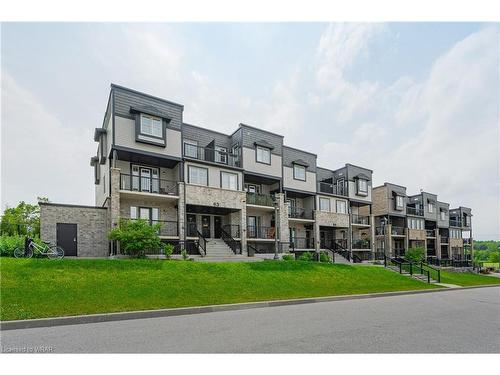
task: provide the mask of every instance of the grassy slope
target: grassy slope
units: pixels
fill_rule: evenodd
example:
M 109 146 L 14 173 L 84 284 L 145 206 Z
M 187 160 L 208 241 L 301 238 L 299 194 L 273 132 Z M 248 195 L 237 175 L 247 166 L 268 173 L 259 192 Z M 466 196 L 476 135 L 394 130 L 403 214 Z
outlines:
M 308 262 L 211 263 L 146 260 L 74 260 L 52 261 L 44 259 L 18 260 L 3 257 L 0 261 L 1 277 L 1 320 L 8 320 L 135 310 L 204 305 L 321 296 L 423 289 L 435 287 L 378 267 L 320 264 Z
M 489 285 L 494 284 L 500 284 L 500 278 L 495 277 L 491 276 L 480 275 L 469 273 L 457 273 L 442 271 L 441 274 L 441 283 L 453 284 L 463 286 Z

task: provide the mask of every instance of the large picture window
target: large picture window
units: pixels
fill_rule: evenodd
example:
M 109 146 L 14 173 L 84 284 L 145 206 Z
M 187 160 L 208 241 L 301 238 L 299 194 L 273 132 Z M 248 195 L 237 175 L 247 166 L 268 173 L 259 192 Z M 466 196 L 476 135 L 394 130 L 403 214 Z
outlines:
M 304 166 L 296 164 L 294 164 L 293 169 L 293 175 L 294 179 L 304 181 L 306 180 L 306 169 Z
M 208 169 L 194 166 L 190 165 L 189 167 L 188 165 L 188 181 L 190 184 L 194 184 L 207 186 L 208 184 Z
M 264 147 L 258 146 L 256 146 L 256 161 L 258 162 L 267 164 L 271 164 L 271 153 L 270 149 Z
M 226 189 L 234 190 L 238 190 L 238 175 L 234 173 L 225 172 L 221 172 L 221 188 Z
M 147 135 L 160 138 L 163 137 L 162 120 L 159 118 L 144 114 L 141 114 L 140 123 L 140 130 L 141 134 Z

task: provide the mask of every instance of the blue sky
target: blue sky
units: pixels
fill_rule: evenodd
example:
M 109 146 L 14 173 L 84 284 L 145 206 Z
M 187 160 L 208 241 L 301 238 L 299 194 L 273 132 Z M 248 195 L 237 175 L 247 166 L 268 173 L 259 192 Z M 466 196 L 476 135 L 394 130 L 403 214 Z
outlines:
M 92 140 L 93 129 L 101 124 L 111 81 L 185 104 L 184 121 L 226 132 L 233 131 L 240 121 L 284 134 L 287 144 L 317 153 L 320 166 L 336 168 L 347 162 L 364 165 L 374 170 L 375 185 L 389 181 L 407 186 L 410 194 L 422 189 L 437 193 L 442 201 L 473 207 L 476 235 L 485 238 L 500 238 L 499 207 L 498 57 L 499 27 L 493 24 L 463 23 L 389 23 L 385 24 L 259 23 L 87 24 L 6 24 L 2 25 L 2 206 L 22 200 L 34 201 L 37 195 L 48 196 L 52 201 L 92 204 L 94 191 L 89 159 L 97 147 Z M 26 183 L 26 168 L 37 184 Z

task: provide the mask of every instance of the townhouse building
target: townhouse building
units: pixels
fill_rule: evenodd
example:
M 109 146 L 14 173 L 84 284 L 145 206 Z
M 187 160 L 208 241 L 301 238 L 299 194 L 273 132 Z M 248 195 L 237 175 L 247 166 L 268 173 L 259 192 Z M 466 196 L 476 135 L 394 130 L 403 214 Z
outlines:
M 449 203 L 439 201 L 436 194 L 428 193 L 423 191 L 415 195 L 407 195 L 406 187 L 387 182 L 380 186 L 373 188 L 373 209 L 375 232 L 375 254 L 384 254 L 394 257 L 403 256 L 408 249 L 414 247 L 421 247 L 425 249 L 427 258 L 463 260 L 471 254 L 472 244 L 471 209 L 463 207 L 456 209 L 450 209 Z
M 107 256 L 121 253 L 119 245 L 108 240 L 107 233 L 125 220 L 142 219 L 158 225 L 161 239 L 174 245 L 176 255 L 184 248 L 195 258 L 226 257 L 274 257 L 277 250 L 278 254 L 325 251 L 341 254 L 350 261 L 364 261 L 372 259 L 377 249 L 400 255 L 409 247 L 419 244 L 425 245 L 430 256 L 461 254 L 467 243 L 461 236 L 470 225 L 470 210 L 462 207 L 449 211 L 448 205 L 437 201 L 436 195 L 425 193 L 407 197 L 405 188 L 390 184 L 372 189 L 372 170 L 351 164 L 334 170 L 318 166 L 316 154 L 285 145 L 285 136 L 242 123 L 229 135 L 183 121 L 183 105 L 112 84 L 102 124 L 95 131 L 96 153 L 89 160 L 94 172 L 95 206 L 81 206 L 41 203 L 41 238 L 59 244 L 69 256 Z M 444 221 L 437 213 L 442 207 L 448 215 Z

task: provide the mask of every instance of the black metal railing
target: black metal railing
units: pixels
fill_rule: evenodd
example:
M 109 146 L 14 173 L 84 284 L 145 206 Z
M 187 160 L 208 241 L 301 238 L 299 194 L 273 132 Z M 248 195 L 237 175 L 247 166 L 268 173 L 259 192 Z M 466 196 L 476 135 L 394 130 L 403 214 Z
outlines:
M 426 237 L 431 237 L 429 238 L 435 237 L 435 232 L 434 230 L 430 230 L 426 229 Z
M 352 244 L 352 248 L 355 249 L 369 249 L 371 248 L 369 240 L 361 239 L 353 239 Z
M 365 225 L 370 225 L 370 217 L 368 216 L 353 214 L 351 214 L 351 222 L 352 224 Z
M 290 246 L 294 249 L 313 249 L 315 248 L 314 243 L 314 238 L 310 237 L 295 237 L 290 239 Z
M 163 243 L 172 244 L 174 247 L 172 255 L 181 255 L 183 249 L 190 255 L 200 255 L 199 248 L 197 240 L 185 240 L 187 241 L 179 240 L 162 240 Z M 160 248 L 155 249 L 144 249 L 144 255 L 149 256 L 160 255 L 164 255 L 164 249 Z M 121 246 L 120 251 L 120 255 L 129 255 Z
M 178 221 L 156 220 L 133 219 L 127 218 L 125 218 L 121 220 L 125 220 L 127 221 L 138 220 L 143 220 L 150 224 L 151 225 L 159 225 L 159 229 L 157 233 L 160 236 L 178 236 Z
M 303 219 L 313 219 L 313 211 L 311 210 L 307 210 L 303 208 L 295 207 L 289 207 L 288 215 L 290 218 Z
M 247 244 L 247 248 L 248 256 L 253 256 L 257 253 L 258 254 L 275 254 L 275 248 L 274 244 L 271 246 L 259 246 L 257 245 L 255 246 L 251 244 Z M 289 243 L 279 243 L 278 246 L 278 253 L 288 252 L 291 248 L 290 249 Z
M 231 237 L 236 238 L 240 238 L 241 236 L 240 229 L 240 225 L 236 224 L 226 224 L 222 226 L 223 230 L 227 232 Z
M 428 258 L 427 259 L 427 263 L 430 264 L 440 267 L 466 268 L 470 267 L 474 267 L 474 263 L 470 260 L 464 259 L 447 259 L 442 257 L 440 258 L 434 257 L 430 257 Z
M 120 190 L 139 192 L 153 193 L 165 195 L 178 195 L 178 183 L 175 181 L 173 181 L 157 178 L 136 175 L 126 174 L 120 173 Z
M 455 227 L 461 227 L 462 225 L 462 224 L 461 220 L 451 219 L 449 221 L 449 225 Z
M 369 261 L 373 260 L 374 255 L 370 252 L 361 252 L 357 253 L 353 253 L 353 259 L 355 263 L 359 263 L 363 261 Z M 359 262 L 357 261 L 358 259 L 359 261 Z
M 466 245 L 471 245 L 471 243 L 472 243 L 470 238 L 463 238 L 463 244 Z
M 188 143 L 184 143 L 183 153 L 184 157 L 217 163 L 236 167 L 240 166 L 239 156 L 226 151 L 217 150 L 213 148 L 205 147 L 194 145 Z
M 253 226 L 249 225 L 251 226 L 247 226 L 247 238 L 262 239 L 275 239 L 276 229 L 275 227 Z
M 384 226 L 380 227 L 376 227 L 375 230 L 375 235 L 385 235 L 386 231 L 386 227 L 382 227 Z
M 273 196 L 267 194 L 263 194 L 253 193 L 247 192 L 246 197 L 246 203 L 249 204 L 262 206 L 266 206 L 273 207 L 274 205 L 274 200 Z
M 424 216 L 424 210 L 420 208 L 411 207 L 407 206 L 407 214 L 420 216 Z
M 342 183 L 333 183 L 335 184 L 324 182 L 318 182 L 317 191 L 323 193 L 339 195 L 343 196 L 347 196 L 348 194 L 347 187 L 347 183 L 346 182 Z
M 385 253 L 384 249 L 377 249 L 375 253 L 374 254 L 374 260 L 384 260 L 385 254 Z
M 404 227 L 391 226 L 391 233 L 392 235 L 396 235 L 400 236 L 404 235 Z
M 198 240 L 198 247 L 200 254 L 202 257 L 206 256 L 207 242 L 206 238 L 205 238 L 201 232 L 197 230 Z
M 233 252 L 235 255 L 240 254 L 242 253 L 240 241 L 235 240 L 224 228 L 221 228 L 221 237 L 228 247 L 230 247 Z

